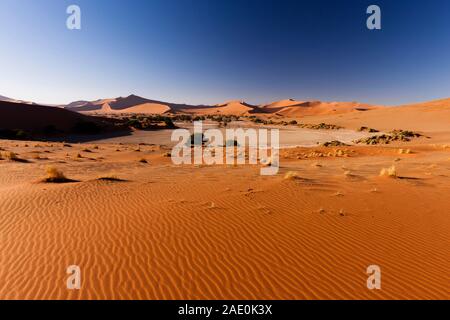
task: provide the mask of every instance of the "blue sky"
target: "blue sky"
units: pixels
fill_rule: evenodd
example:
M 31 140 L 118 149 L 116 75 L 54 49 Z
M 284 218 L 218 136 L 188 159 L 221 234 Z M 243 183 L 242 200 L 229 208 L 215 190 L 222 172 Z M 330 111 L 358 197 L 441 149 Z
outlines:
M 233 99 L 245 100 L 251 103 L 263 103 L 286 98 L 355 101 L 390 105 L 450 97 L 450 0 L 421 1 L 333 0 L 300 1 L 266 0 L 69 0 L 0 0 L 0 95 L 46 103 L 64 103 L 81 99 L 89 100 L 135 94 L 163 101 L 211 104 Z M 66 7 L 71 4 L 80 5 L 82 12 L 82 30 L 72 32 L 66 28 Z M 382 31 L 369 31 L 366 27 L 366 8 L 371 4 L 378 4 L 382 10 Z

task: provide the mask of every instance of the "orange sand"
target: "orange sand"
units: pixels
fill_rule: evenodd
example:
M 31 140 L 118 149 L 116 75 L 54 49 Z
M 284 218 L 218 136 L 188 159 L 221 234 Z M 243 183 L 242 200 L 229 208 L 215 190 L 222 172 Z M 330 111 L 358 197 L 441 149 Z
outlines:
M 301 120 L 307 123 L 322 122 L 343 125 L 349 128 L 365 125 L 384 130 L 416 128 L 431 137 L 400 144 L 373 147 L 361 146 L 333 148 L 297 148 L 282 150 L 280 174 L 272 177 L 259 176 L 259 166 L 174 166 L 164 154 L 170 150 L 157 145 L 77 144 L 50 143 L 0 140 L 1 153 L 12 150 L 29 163 L 0 159 L 0 299 L 449 299 L 450 249 L 450 130 L 447 106 L 439 104 L 433 112 L 420 106 L 311 117 Z M 63 184 L 39 183 L 48 165 L 53 165 L 78 182 Z M 66 289 L 66 268 L 74 263 L 82 268 L 82 288 L 78 292 Z M 382 273 L 382 290 L 371 291 L 366 288 L 366 267 L 373 264 L 380 265 Z M 398 178 L 379 177 L 380 169 L 396 165 Z M 320 157 L 312 151 L 331 152 L 338 149 L 345 151 L 346 157 Z M 127 180 L 122 182 L 98 181 L 98 177 L 112 175 Z M 298 179 L 283 179 L 288 171 L 297 171 Z M 399 154 L 399 148 L 411 149 L 410 154 Z M 147 158 L 147 164 L 138 161 Z

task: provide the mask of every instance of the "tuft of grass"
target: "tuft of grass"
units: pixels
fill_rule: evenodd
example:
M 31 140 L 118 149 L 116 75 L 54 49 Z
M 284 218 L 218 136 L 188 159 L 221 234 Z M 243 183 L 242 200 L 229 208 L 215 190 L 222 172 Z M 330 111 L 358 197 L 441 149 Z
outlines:
M 398 178 L 396 168 L 393 164 L 391 167 L 387 168 L 383 168 L 380 172 L 380 176 L 383 177 Z
M 299 174 L 297 173 L 299 172 L 294 171 L 290 171 L 286 173 L 284 177 L 285 180 L 294 180 L 299 179 L 301 178 Z
M 9 151 L 10 152 L 5 152 L 4 154 L 6 159 L 10 160 L 11 161 L 17 161 L 19 159 L 16 153 Z
M 399 149 L 398 152 L 398 154 L 410 154 L 412 153 L 410 149 Z
M 63 183 L 74 182 L 74 180 L 68 179 L 64 174 L 64 173 L 55 167 L 49 165 L 46 169 L 47 176 L 42 181 L 46 183 Z
M 140 163 L 147 164 L 148 162 L 145 158 L 141 158 L 139 161 Z
M 23 159 L 19 158 L 17 154 L 13 152 L 9 151 L 7 153 L 6 151 L 3 155 L 7 160 L 17 162 L 27 163 L 30 161 Z

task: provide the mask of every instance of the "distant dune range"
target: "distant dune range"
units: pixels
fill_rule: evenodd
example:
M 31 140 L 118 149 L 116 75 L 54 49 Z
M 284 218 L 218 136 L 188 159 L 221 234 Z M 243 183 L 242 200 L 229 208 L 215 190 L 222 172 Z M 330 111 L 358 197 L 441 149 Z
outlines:
M 330 123 L 356 129 L 362 126 L 374 127 L 380 130 L 390 130 L 398 128 L 432 132 L 438 132 L 445 131 L 450 125 L 450 98 L 400 106 L 387 106 L 373 105 L 356 102 L 340 102 L 302 101 L 291 99 L 282 100 L 267 104 L 259 105 L 253 105 L 240 101 L 231 101 L 221 104 L 209 106 L 202 105 L 198 106 L 183 104 L 176 104 L 142 98 L 134 95 L 122 98 L 98 100 L 93 102 L 76 102 L 62 107 L 74 111 L 89 113 L 93 112 L 99 115 L 117 113 L 169 114 L 186 113 L 196 115 L 254 115 L 264 117 L 290 118 L 294 119 L 303 118 L 302 122 L 317 123 Z
M 148 99 L 134 95 L 130 96 L 92 101 L 76 101 L 69 104 L 56 107 L 45 107 L 0 96 L 1 103 L 0 114 L 0 129 L 17 128 L 31 128 L 42 127 L 48 124 L 56 125 L 59 129 L 64 130 L 81 119 L 99 122 L 98 117 L 87 117 L 91 115 L 101 116 L 112 114 L 180 114 L 203 115 L 229 115 L 246 116 L 253 115 L 264 118 L 276 118 L 299 119 L 304 123 L 329 123 L 342 126 L 351 129 L 356 129 L 362 126 L 367 126 L 381 130 L 404 129 L 428 132 L 444 132 L 450 127 L 450 98 L 414 104 L 391 107 L 372 105 L 356 102 L 338 102 L 300 101 L 292 99 L 283 100 L 263 105 L 253 105 L 240 101 L 231 101 L 221 104 L 209 106 L 172 103 Z
M 235 100 L 210 106 L 202 105 L 177 104 L 147 99 L 135 95 L 131 95 L 127 97 L 121 97 L 113 99 L 101 99 L 94 101 L 77 101 L 60 107 L 79 112 L 112 113 L 144 113 L 153 114 L 176 113 L 185 113 L 206 115 L 210 114 L 225 115 L 271 114 L 276 114 L 280 116 L 295 117 L 308 115 L 327 114 L 337 114 L 355 111 L 362 111 L 378 109 L 378 106 L 373 106 L 356 102 L 332 102 L 310 101 L 299 101 L 292 99 L 283 100 L 263 105 L 252 105 L 242 101 Z

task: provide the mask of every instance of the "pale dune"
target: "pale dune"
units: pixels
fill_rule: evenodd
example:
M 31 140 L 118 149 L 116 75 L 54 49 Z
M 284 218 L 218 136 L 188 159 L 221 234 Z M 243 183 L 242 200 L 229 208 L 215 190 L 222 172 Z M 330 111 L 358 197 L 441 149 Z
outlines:
M 353 113 L 342 114 L 338 116 L 332 115 L 316 116 L 306 117 L 301 121 L 316 123 L 325 122 L 343 126 L 349 128 L 357 129 L 361 126 L 366 126 L 380 130 L 385 131 L 396 129 L 413 130 L 431 133 L 448 132 L 450 127 L 450 99 L 443 99 L 419 104 L 407 105 L 395 107 L 387 107 L 369 111 Z
M 380 107 L 363 104 L 356 102 L 333 102 L 311 101 L 301 102 L 303 101 L 283 100 L 261 107 L 264 111 L 287 117 L 299 117 L 329 114 L 339 114 L 348 113 L 356 111 L 364 111 L 376 109 Z
M 168 112 L 171 110 L 169 106 L 163 104 L 151 103 L 145 103 L 122 109 L 113 109 L 109 103 L 104 103 L 100 111 L 94 111 L 94 113 L 99 114 L 124 114 L 128 113 L 133 114 L 163 114 Z
M 258 107 L 246 103 L 241 101 L 231 101 L 211 107 L 205 108 L 193 108 L 189 110 L 185 110 L 193 113 L 203 115 L 235 115 L 239 116 L 246 115 L 250 114 L 258 110 Z
M 306 102 L 304 101 L 300 101 L 293 99 L 284 99 L 286 100 L 281 100 L 273 102 L 269 104 L 261 106 L 263 108 L 268 110 L 271 109 L 281 109 L 283 108 L 301 104 Z

